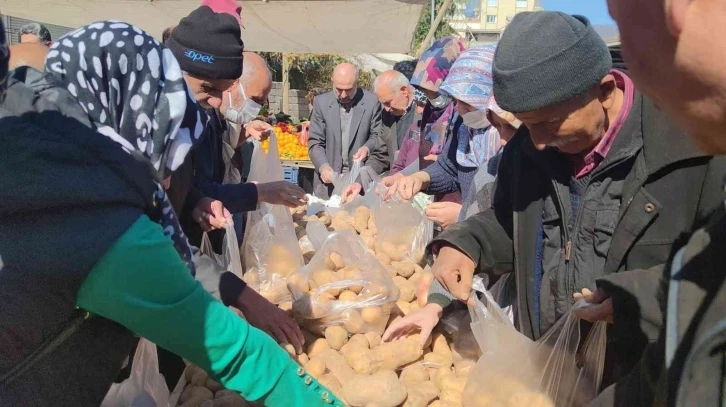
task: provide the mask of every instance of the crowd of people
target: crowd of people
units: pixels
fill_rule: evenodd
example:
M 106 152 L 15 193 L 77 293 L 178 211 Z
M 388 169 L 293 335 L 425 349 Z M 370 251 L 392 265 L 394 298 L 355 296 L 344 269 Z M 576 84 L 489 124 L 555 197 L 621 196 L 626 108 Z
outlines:
M 384 342 L 418 331 L 424 343 L 444 314 L 469 303 L 475 274 L 506 281 L 500 305 L 513 307 L 516 329 L 533 340 L 540 338 L 582 298 L 591 304 L 576 311 L 586 331 L 596 320 L 609 322 L 602 390 L 591 406 L 685 406 L 720 403 L 726 378 L 724 367 L 724 275 L 719 269 L 725 212 L 726 139 L 721 133 L 726 124 L 726 52 L 719 48 L 726 9 L 721 1 L 609 0 L 610 13 L 619 26 L 625 63 L 614 66 L 608 48 L 585 17 L 549 11 L 516 14 L 496 44 L 470 46 L 455 36 L 438 39 L 416 61 L 405 61 L 378 75 L 371 90 L 360 89 L 358 68 L 349 62 L 338 65 L 331 76 L 332 91 L 310 93 L 309 154 L 315 169 L 314 194 L 328 200 L 338 179 L 360 163 L 360 176 L 341 193 L 344 204 L 371 192 L 407 200 L 422 192 L 435 197 L 425 215 L 439 227 L 425 255 L 434 275 L 425 306 L 392 324 L 383 335 Z M 272 406 L 344 405 L 335 396 L 298 366 L 277 343 L 303 349 L 304 337 L 296 322 L 229 272 L 204 259 L 198 248 L 204 232 L 219 247 L 226 225 L 242 226 L 245 213 L 264 203 L 296 207 L 307 203 L 306 191 L 289 182 L 247 183 L 245 170 L 253 144 L 270 136 L 271 124 L 257 118 L 272 89 L 272 75 L 262 56 L 244 50 L 238 4 L 231 0 L 204 0 L 201 6 L 163 33 L 162 42 L 131 24 L 109 20 L 84 26 L 53 42 L 47 29 L 35 23 L 20 30 L 20 44 L 8 46 L 0 28 L 0 235 L 0 356 L 0 405 L 99 406 L 112 382 L 122 380 L 138 336 L 159 345 L 160 368 L 172 388 L 188 360 L 246 399 Z

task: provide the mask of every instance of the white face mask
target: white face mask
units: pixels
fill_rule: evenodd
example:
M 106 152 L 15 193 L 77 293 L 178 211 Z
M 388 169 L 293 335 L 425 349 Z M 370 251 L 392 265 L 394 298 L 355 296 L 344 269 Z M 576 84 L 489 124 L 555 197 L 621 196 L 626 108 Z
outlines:
M 439 95 L 437 98 L 433 99 L 429 99 L 429 101 L 433 107 L 440 109 L 446 107 L 451 101 L 452 100 L 448 97 L 443 95 Z
M 477 110 L 464 113 L 466 114 L 462 115 L 463 123 L 468 127 L 472 129 L 483 129 L 489 126 L 490 124 L 489 120 L 487 119 L 486 112 Z
M 236 124 L 246 124 L 256 119 L 262 107 L 262 106 L 253 100 L 247 97 L 241 84 L 238 87 L 240 96 L 244 99 L 241 109 L 233 109 L 232 103 L 231 92 L 228 92 L 229 107 L 225 113 L 225 119 Z

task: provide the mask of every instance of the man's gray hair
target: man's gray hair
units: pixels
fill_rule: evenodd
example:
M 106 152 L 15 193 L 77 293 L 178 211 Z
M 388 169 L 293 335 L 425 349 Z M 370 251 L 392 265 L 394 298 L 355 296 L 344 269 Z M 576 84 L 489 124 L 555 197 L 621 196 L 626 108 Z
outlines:
M 21 42 L 22 35 L 31 34 L 36 36 L 40 38 L 43 43 L 52 41 L 50 32 L 49 32 L 48 28 L 41 24 L 37 23 L 30 23 L 21 27 L 18 33 L 18 41 Z
M 400 72 L 396 71 L 387 71 L 377 77 L 374 82 L 374 92 L 378 91 L 379 87 L 385 85 L 391 90 L 397 92 L 403 87 L 406 87 L 410 86 L 410 83 L 406 76 Z

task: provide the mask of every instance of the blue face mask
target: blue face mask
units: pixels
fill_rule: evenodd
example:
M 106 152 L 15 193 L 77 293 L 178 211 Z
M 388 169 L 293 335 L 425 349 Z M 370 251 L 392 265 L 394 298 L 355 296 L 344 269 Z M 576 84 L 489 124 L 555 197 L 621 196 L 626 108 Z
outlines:
M 429 99 L 429 103 L 434 107 L 440 109 L 446 107 L 451 101 L 452 100 L 448 97 L 443 95 L 439 95 L 437 98 L 433 99 Z

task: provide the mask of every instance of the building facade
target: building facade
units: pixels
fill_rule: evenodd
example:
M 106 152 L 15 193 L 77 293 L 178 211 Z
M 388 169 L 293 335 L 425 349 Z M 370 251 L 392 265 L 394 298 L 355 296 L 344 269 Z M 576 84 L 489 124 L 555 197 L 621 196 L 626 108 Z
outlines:
M 456 2 L 457 10 L 449 23 L 459 34 L 466 37 L 470 40 L 485 43 L 498 41 L 504 29 L 517 13 L 541 9 L 539 0 L 465 0 Z

